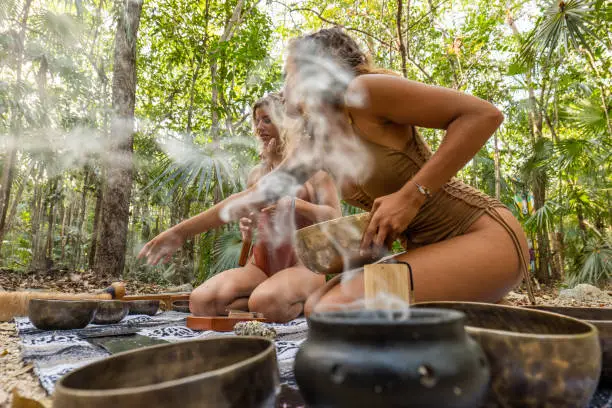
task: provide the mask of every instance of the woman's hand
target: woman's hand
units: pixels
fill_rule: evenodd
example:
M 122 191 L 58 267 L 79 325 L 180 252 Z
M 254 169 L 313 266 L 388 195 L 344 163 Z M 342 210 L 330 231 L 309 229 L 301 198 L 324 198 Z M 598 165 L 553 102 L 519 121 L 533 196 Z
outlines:
M 274 204 L 266 207 L 261 210 L 261 212 L 273 215 L 280 210 L 289 210 L 293 205 L 295 208 L 295 204 L 291 203 L 295 200 L 295 201 L 300 200 L 289 196 L 285 196 L 280 199 Z
M 167 263 L 175 252 L 184 244 L 185 240 L 181 235 L 171 229 L 162 232 L 146 244 L 138 254 L 138 259 L 145 257 L 147 258 L 147 263 L 151 265 L 157 265 L 161 259 L 163 263 Z
M 252 218 L 248 217 L 242 217 L 239 222 L 239 227 L 241 232 L 242 240 L 244 241 L 251 240 L 252 238 L 252 226 L 253 222 Z
M 365 230 L 360 250 L 364 253 L 369 253 L 373 247 L 375 251 L 381 250 L 385 246 L 389 249 L 392 244 L 403 231 L 405 231 L 418 212 L 425 199 L 412 183 L 408 182 L 406 186 L 397 192 L 377 198 L 374 202 L 371 212 L 369 222 Z

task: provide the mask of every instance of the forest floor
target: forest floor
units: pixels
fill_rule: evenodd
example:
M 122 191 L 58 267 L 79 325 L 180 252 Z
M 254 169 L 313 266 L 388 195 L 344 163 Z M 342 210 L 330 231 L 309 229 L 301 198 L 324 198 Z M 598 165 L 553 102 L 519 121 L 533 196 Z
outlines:
M 4 407 L 21 408 L 51 407 L 51 400 L 39 383 L 37 378 L 34 374 L 32 365 L 24 363 L 21 358 L 21 353 L 16 329 L 12 322 L 0 323 L 0 408 Z M 26 274 L 4 270 L 0 270 L 0 291 L 26 290 L 27 289 L 57 291 L 66 293 L 91 292 L 108 286 L 114 280 L 108 279 L 99 279 L 92 273 L 82 273 L 59 271 L 41 274 L 32 273 Z M 536 292 L 536 300 L 538 304 L 560 306 L 603 307 L 612 307 L 612 284 L 603 287 L 599 297 L 580 296 L 576 297 L 559 296 L 560 284 L 541 285 Z M 168 287 L 155 284 L 124 280 L 128 294 L 158 293 L 168 291 Z M 520 289 L 509 293 L 505 299 L 507 303 L 518 306 L 529 305 L 526 293 Z

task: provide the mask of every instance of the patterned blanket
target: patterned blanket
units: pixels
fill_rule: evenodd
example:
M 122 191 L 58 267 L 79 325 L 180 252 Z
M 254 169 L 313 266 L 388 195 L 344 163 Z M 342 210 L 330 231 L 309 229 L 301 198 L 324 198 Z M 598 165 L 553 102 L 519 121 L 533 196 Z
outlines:
M 16 318 L 15 321 L 22 347 L 22 356 L 25 361 L 33 363 L 34 372 L 47 392 L 51 394 L 57 381 L 64 375 L 80 367 L 110 355 L 108 351 L 85 340 L 83 335 L 95 335 L 96 331 L 109 330 L 114 326 L 118 329 L 125 328 L 140 329 L 136 332 L 143 336 L 173 342 L 233 334 L 210 331 L 195 331 L 186 327 L 185 323 L 187 314 L 171 311 L 167 311 L 152 317 L 144 315 L 128 315 L 119 324 L 102 326 L 91 324 L 84 329 L 55 331 L 43 331 L 35 328 L 27 317 Z M 282 383 L 295 386 L 292 367 L 295 355 L 300 345 L 307 335 L 307 323 L 303 317 L 284 324 L 270 324 L 277 332 L 276 344 L 278 364 Z
M 24 360 L 33 363 L 35 372 L 45 390 L 51 394 L 57 381 L 64 375 L 80 367 L 110 355 L 106 349 L 93 345 L 82 337 L 94 335 L 98 332 L 115 328 L 119 330 L 129 328 L 137 329 L 138 334 L 155 339 L 162 339 L 169 342 L 173 342 L 233 334 L 210 331 L 193 331 L 185 326 L 187 314 L 170 311 L 161 313 L 153 317 L 142 315 L 129 315 L 118 324 L 100 326 L 91 324 L 86 329 L 59 331 L 43 331 L 35 328 L 27 317 L 15 319 L 22 346 L 22 356 Z M 293 362 L 300 345 L 306 338 L 308 329 L 305 318 L 299 318 L 285 324 L 272 324 L 278 335 L 275 341 L 280 374 L 282 383 L 288 385 L 287 389 L 292 389 L 296 387 L 293 375 Z M 612 408 L 612 389 L 599 389 L 588 408 Z

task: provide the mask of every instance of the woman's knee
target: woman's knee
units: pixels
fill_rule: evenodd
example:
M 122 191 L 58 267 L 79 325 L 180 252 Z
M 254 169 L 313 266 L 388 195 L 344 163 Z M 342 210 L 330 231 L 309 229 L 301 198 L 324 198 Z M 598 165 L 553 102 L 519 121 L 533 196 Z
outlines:
M 236 292 L 232 287 L 231 283 L 227 283 L 220 285 L 208 285 L 205 283 L 195 289 L 190 296 L 190 310 L 194 315 L 205 316 L 213 316 L 222 313 L 226 308 L 236 297 Z

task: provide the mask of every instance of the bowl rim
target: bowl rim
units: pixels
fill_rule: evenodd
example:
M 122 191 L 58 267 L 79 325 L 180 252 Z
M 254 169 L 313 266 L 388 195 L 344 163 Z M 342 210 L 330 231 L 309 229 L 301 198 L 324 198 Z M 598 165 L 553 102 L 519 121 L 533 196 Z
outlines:
M 97 398 L 111 396 L 121 396 L 158 391 L 176 386 L 184 385 L 194 381 L 202 380 L 215 375 L 224 374 L 242 366 L 247 366 L 253 363 L 260 362 L 268 358 L 271 353 L 276 361 L 276 350 L 274 342 L 266 338 L 258 336 L 232 336 L 226 335 L 203 339 L 188 340 L 176 343 L 164 344 L 131 350 L 115 354 L 80 367 L 62 377 L 56 384 L 54 394 L 54 400 L 59 394 L 81 397 Z M 163 348 L 175 347 L 189 343 L 219 341 L 223 339 L 225 340 L 240 341 L 246 339 L 262 341 L 268 344 L 262 351 L 248 358 L 232 364 L 213 370 L 201 373 L 163 382 L 132 387 L 101 389 L 84 389 L 68 387 L 64 385 L 66 379 L 96 364 L 121 358 L 128 355 L 138 353 L 144 351 L 153 351 Z
M 328 220 L 313 224 L 296 230 L 296 233 L 303 233 L 307 232 L 311 230 L 316 230 L 327 225 L 337 224 L 342 220 L 346 220 L 365 217 L 369 216 L 370 212 L 365 212 L 351 215 L 343 216 Z
M 532 339 L 537 341 L 541 340 L 560 341 L 570 338 L 575 340 L 584 339 L 594 336 L 599 337 L 599 332 L 596 326 L 589 322 L 560 314 L 536 309 L 530 309 L 517 306 L 511 306 L 480 302 L 448 301 L 430 301 L 426 302 L 418 302 L 410 306 L 429 305 L 437 304 L 437 307 L 444 308 L 443 304 L 466 305 L 474 305 L 482 307 L 491 307 L 500 309 L 517 310 L 524 311 L 527 313 L 538 313 L 559 319 L 566 319 L 587 327 L 589 330 L 583 333 L 553 334 L 545 334 L 517 332 L 506 330 L 496 329 L 492 329 L 484 327 L 469 325 L 466 319 L 465 329 L 469 334 L 483 332 L 509 337 Z
M 66 304 L 87 303 L 91 303 L 97 305 L 100 300 L 96 299 L 59 299 L 37 298 L 30 298 L 27 302 L 31 302 L 35 301 L 35 303 L 44 302 L 46 302 L 56 304 Z

